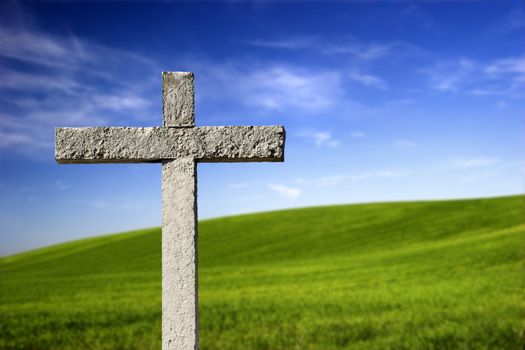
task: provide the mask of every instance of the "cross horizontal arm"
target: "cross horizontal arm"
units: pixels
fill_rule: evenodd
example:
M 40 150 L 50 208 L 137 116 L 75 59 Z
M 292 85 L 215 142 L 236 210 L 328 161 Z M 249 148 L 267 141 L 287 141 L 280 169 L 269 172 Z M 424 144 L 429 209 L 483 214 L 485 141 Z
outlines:
M 200 162 L 261 162 L 268 161 L 275 162 L 284 161 L 284 151 L 285 131 L 283 126 L 214 126 L 189 128 L 155 127 L 136 128 L 120 127 L 55 128 L 55 159 L 60 163 L 121 163 L 158 162 L 165 160 L 184 158 L 192 158 Z

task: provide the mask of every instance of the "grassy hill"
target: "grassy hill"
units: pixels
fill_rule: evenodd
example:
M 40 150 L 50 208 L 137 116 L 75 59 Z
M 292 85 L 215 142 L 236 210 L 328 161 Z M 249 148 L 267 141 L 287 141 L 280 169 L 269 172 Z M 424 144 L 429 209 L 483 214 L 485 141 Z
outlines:
M 200 349 L 524 349 L 525 314 L 525 196 L 503 198 L 430 202 L 389 203 L 319 207 L 244 215 L 199 222 L 199 243 Z M 0 259 L 0 349 L 160 349 L 161 289 L 160 228 L 150 229 L 71 242 Z

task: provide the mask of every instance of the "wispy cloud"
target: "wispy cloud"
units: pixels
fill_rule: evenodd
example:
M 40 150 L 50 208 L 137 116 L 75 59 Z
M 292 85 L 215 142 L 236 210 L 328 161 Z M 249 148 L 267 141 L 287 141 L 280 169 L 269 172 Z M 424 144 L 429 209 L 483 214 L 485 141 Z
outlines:
M 373 42 L 369 43 L 363 43 L 359 42 L 354 39 L 351 39 L 343 43 L 333 44 L 326 45 L 322 50 L 323 53 L 328 54 L 348 54 L 361 60 L 368 61 L 376 60 L 387 56 L 396 47 L 397 43 L 377 43 Z
M 467 79 L 471 77 L 471 74 L 477 70 L 477 66 L 475 62 L 466 58 L 462 58 L 455 60 L 443 60 L 424 70 L 423 72 L 429 76 L 431 88 L 436 90 L 446 92 L 457 92 Z
M 291 200 L 295 199 L 301 195 L 302 191 L 300 189 L 287 186 L 280 184 L 267 184 L 268 188 L 276 192 L 280 195 L 286 198 Z
M 471 167 L 463 168 L 468 171 L 467 174 L 459 178 L 460 183 L 469 184 L 494 178 L 501 177 L 511 178 L 516 175 L 525 175 L 525 161 L 508 161 L 504 162 L 500 161 L 496 161 L 489 164 L 480 165 Z
M 250 81 L 254 84 L 250 84 L 249 88 L 253 93 L 251 100 L 254 104 L 258 104 L 264 107 L 279 109 L 282 104 L 288 104 L 298 108 L 312 108 L 316 109 L 322 107 L 332 104 L 333 95 L 329 92 L 334 92 L 334 88 L 339 86 L 340 77 L 338 73 L 334 72 L 322 72 L 318 73 L 294 71 L 288 68 L 276 66 L 268 70 L 252 72 Z
M 150 60 L 140 55 L 113 47 L 107 47 L 72 35 L 59 37 L 28 27 L 8 27 L 0 24 L 0 76 L 0 94 L 11 96 L 0 100 L 1 113 L 0 120 L 0 151 L 10 149 L 25 152 L 31 156 L 42 152 L 30 152 L 35 148 L 51 148 L 52 142 L 53 128 L 57 126 L 75 126 L 103 124 L 118 120 L 124 113 L 126 117 L 137 115 L 137 120 L 150 117 L 154 109 L 145 97 L 152 89 L 151 79 L 155 64 Z M 129 63 L 142 68 L 130 74 L 125 68 Z M 16 65 L 3 64 L 5 60 L 16 61 Z
M 522 97 L 524 95 L 525 83 L 525 56 L 519 56 L 515 57 L 508 57 L 486 62 L 481 62 L 466 58 L 462 58 L 449 60 L 441 60 L 423 70 L 423 73 L 428 76 L 431 88 L 437 91 L 451 93 L 464 93 L 476 96 L 502 96 L 514 98 Z
M 94 58 L 87 46 L 75 37 L 71 36 L 63 38 L 50 37 L 33 31 L 21 30 L 18 28 L 12 28 L 0 27 L 0 45 L 2 48 L 0 55 L 8 58 L 15 59 L 49 67 L 70 68 L 74 68 L 79 62 L 88 63 L 93 62 Z
M 224 100 L 234 101 L 237 112 L 245 108 L 248 113 L 257 113 L 261 115 L 274 115 L 278 114 L 285 118 L 294 118 L 296 123 L 301 118 L 318 117 L 335 118 L 344 120 L 365 118 L 379 113 L 383 110 L 375 104 L 369 104 L 349 95 L 347 85 L 349 81 L 347 68 L 329 68 L 304 65 L 291 65 L 287 63 L 258 61 L 253 62 L 240 59 L 235 61 L 217 62 L 193 61 L 193 66 L 199 74 L 199 80 L 205 80 L 206 84 L 199 89 L 200 99 L 210 108 L 225 113 Z
M 243 104 L 277 111 L 289 108 L 309 113 L 332 107 L 341 96 L 343 90 L 341 84 L 341 75 L 340 71 L 316 70 L 294 67 L 282 64 L 273 63 L 268 65 L 248 64 L 202 64 L 201 67 L 207 81 L 206 88 L 203 92 L 208 100 L 224 98 L 224 94 L 230 94 L 231 98 Z
M 454 158 L 451 162 L 451 166 L 455 168 L 468 169 L 473 168 L 477 168 L 491 166 L 499 162 L 498 158 L 486 157 L 476 157 L 472 158 Z
M 352 37 L 333 39 L 316 36 L 298 36 L 294 37 L 273 39 L 261 39 L 248 42 L 249 45 L 271 49 L 292 50 L 310 50 L 323 55 L 347 55 L 358 61 L 368 62 L 388 57 L 399 56 L 421 55 L 424 50 L 412 44 L 400 41 L 380 42 L 365 42 Z
M 294 38 L 289 38 L 283 39 L 283 38 L 272 40 L 257 40 L 249 41 L 248 44 L 254 46 L 266 48 L 283 49 L 288 49 L 292 50 L 316 47 L 317 45 L 317 39 L 314 37 L 296 37 Z
M 490 63 L 489 65 L 485 67 L 485 72 L 490 75 L 494 75 L 496 76 L 504 74 L 508 74 L 515 75 L 522 80 L 525 78 L 525 57 L 512 57 L 510 58 L 501 59 Z
M 350 136 L 353 138 L 359 139 L 360 138 L 365 138 L 367 136 L 366 133 L 358 130 L 351 132 Z
M 108 109 L 117 111 L 134 110 L 142 110 L 148 107 L 150 103 L 149 101 L 139 96 L 135 93 L 128 91 L 124 91 L 117 94 L 95 94 L 91 97 L 93 102 L 99 109 Z
M 401 148 L 412 148 L 416 146 L 417 145 L 414 141 L 403 139 L 399 139 L 401 140 L 397 140 L 393 143 L 394 147 Z
M 420 47 L 408 42 L 400 41 L 376 42 L 370 42 L 360 41 L 354 38 L 350 38 L 343 41 L 332 43 L 324 41 L 324 46 L 319 50 L 325 54 L 331 54 L 348 55 L 358 62 L 367 63 L 384 59 L 394 59 L 412 57 L 421 57 L 427 55 L 426 51 Z
M 384 80 L 377 76 L 376 76 L 369 74 L 362 73 L 358 71 L 354 71 L 350 72 L 349 77 L 352 81 L 354 81 L 364 86 L 369 87 L 385 90 L 387 89 L 387 85 Z
M 42 146 L 38 143 L 28 135 L 20 133 L 10 132 L 0 130 L 0 149 L 13 146 L 25 145 Z
M 298 135 L 302 137 L 307 139 L 318 147 L 324 146 L 331 147 L 335 147 L 341 145 L 340 141 L 334 138 L 330 132 L 324 131 L 304 131 Z

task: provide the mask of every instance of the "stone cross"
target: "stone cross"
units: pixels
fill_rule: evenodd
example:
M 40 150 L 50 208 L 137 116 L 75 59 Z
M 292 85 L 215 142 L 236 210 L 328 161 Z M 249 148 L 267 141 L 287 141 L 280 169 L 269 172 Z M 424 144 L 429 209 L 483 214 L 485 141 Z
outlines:
M 194 127 L 194 75 L 189 72 L 162 72 L 163 127 L 109 127 L 55 128 L 55 158 L 58 163 L 117 163 L 162 162 L 162 350 L 198 350 L 197 216 L 196 162 L 283 162 L 284 156 L 285 131 L 283 126 L 238 126 Z

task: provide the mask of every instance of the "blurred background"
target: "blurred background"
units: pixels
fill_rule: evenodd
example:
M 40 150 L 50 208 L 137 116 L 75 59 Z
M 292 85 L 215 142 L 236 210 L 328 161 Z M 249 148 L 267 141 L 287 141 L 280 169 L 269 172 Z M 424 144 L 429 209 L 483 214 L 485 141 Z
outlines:
M 160 225 L 160 165 L 56 165 L 53 156 L 53 128 L 60 126 L 161 126 L 161 71 L 194 71 L 197 125 L 285 125 L 287 130 L 286 163 L 271 164 L 199 164 L 199 210 L 201 218 L 281 208 L 340 203 L 496 196 L 523 192 L 524 159 L 523 155 L 525 62 L 524 37 L 525 14 L 522 1 L 476 2 L 212 2 L 208 3 L 170 2 L 30 2 L 2 1 L 0 11 L 0 256 L 86 236 Z

